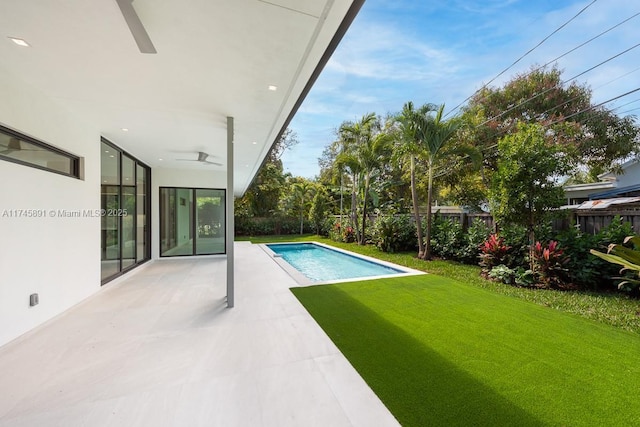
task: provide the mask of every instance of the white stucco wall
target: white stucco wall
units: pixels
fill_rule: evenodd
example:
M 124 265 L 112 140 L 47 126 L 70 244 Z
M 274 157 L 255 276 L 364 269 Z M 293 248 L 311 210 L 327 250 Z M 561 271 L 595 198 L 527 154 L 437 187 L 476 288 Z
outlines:
M 0 160 L 0 346 L 62 312 L 100 289 L 100 218 L 60 218 L 57 212 L 100 208 L 100 134 L 98 128 L 71 113 L 43 94 L 27 86 L 19 79 L 0 70 L 0 123 L 6 126 L 74 154 L 85 158 L 84 181 Z M 8 217 L 4 212 L 18 209 L 37 209 L 46 212 L 45 218 Z M 39 293 L 40 304 L 29 308 L 30 293 Z

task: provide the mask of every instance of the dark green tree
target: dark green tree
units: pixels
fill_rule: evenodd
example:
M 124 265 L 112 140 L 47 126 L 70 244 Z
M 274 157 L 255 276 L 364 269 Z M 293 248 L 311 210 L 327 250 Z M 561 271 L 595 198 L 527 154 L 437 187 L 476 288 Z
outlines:
M 309 213 L 309 218 L 316 230 L 316 234 L 321 234 L 321 229 L 326 219 L 330 209 L 330 199 L 327 191 L 324 186 L 318 185 L 312 201 Z
M 535 227 L 548 219 L 554 208 L 561 206 L 564 201 L 564 192 L 557 179 L 568 172 L 569 166 L 561 147 L 546 140 L 544 127 L 536 124 L 519 124 L 516 133 L 503 137 L 498 143 L 497 167 L 490 190 L 490 199 L 491 211 L 499 224 L 519 224 L 527 228 L 530 247 L 530 261 L 533 271 L 533 250 L 535 242 Z
M 497 143 L 503 136 L 518 132 L 518 123 L 536 123 L 546 127 L 545 140 L 558 145 L 575 171 L 579 165 L 593 171 L 591 175 L 618 168 L 620 161 L 639 151 L 638 143 L 639 131 L 632 117 L 619 117 L 612 111 L 602 106 L 596 107 L 592 100 L 592 93 L 589 87 L 576 81 L 566 82 L 562 80 L 562 71 L 555 66 L 551 68 L 534 68 L 530 72 L 517 75 L 502 87 L 498 88 L 487 87 L 475 94 L 463 110 L 463 117 L 471 125 L 463 136 L 483 151 L 485 167 L 485 183 L 490 183 L 490 174 L 496 168 L 497 156 Z

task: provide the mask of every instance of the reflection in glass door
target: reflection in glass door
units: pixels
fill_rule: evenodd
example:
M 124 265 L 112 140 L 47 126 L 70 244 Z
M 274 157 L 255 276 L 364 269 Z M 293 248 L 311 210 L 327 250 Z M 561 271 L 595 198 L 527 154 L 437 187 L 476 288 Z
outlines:
M 101 146 L 102 150 L 101 163 L 101 205 L 102 209 L 111 210 L 113 209 L 117 211 L 120 207 L 120 157 L 117 151 L 103 142 Z M 120 233 L 119 222 L 117 217 L 102 215 L 101 220 L 101 250 L 101 280 L 120 272 Z
M 136 171 L 135 162 L 129 157 L 123 154 L 122 159 L 122 210 L 109 213 L 121 216 L 122 232 L 122 270 L 127 268 L 136 263 L 136 226 L 135 221 L 137 212 L 136 207 L 136 182 L 135 175 Z
M 104 213 L 101 218 L 102 224 L 102 232 L 101 245 L 102 252 L 101 267 L 101 278 L 104 283 L 131 268 L 150 259 L 149 234 L 149 205 L 147 196 L 149 191 L 149 168 L 139 162 L 103 139 L 101 143 L 101 191 L 102 195 L 101 206 Z
M 168 188 L 160 188 L 160 256 L 200 255 L 225 254 L 225 190 L 215 189 Z
M 136 262 L 140 262 L 148 259 L 147 250 L 148 246 L 146 228 L 147 197 L 146 192 L 146 169 L 138 164 L 136 170 L 136 242 Z
M 219 254 L 225 252 L 225 220 L 224 203 L 223 199 L 224 195 L 224 190 L 204 189 L 196 189 L 196 221 L 197 226 L 196 239 L 196 254 Z

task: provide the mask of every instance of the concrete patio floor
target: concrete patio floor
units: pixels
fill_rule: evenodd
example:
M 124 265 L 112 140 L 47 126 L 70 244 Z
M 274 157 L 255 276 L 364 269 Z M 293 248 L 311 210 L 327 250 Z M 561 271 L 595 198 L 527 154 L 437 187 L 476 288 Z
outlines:
M 398 423 L 288 289 L 297 285 L 262 249 L 247 242 L 238 242 L 236 246 L 236 308 L 227 309 L 225 299 L 225 261 L 221 259 L 171 259 L 150 263 L 124 279 L 107 285 L 97 294 L 37 329 L 0 348 L 0 426 L 369 426 L 392 426 Z

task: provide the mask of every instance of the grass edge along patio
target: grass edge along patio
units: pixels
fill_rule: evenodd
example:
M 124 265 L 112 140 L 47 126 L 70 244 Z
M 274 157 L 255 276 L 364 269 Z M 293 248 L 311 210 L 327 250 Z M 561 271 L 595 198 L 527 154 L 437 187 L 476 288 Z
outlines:
M 640 377 L 640 369 L 633 360 L 640 347 L 640 336 L 617 327 L 521 299 L 514 295 L 501 295 L 492 289 L 483 289 L 459 276 L 459 280 L 431 274 L 427 275 L 372 280 L 304 288 L 291 288 L 293 292 L 399 421 L 404 425 L 630 425 L 640 418 L 640 410 L 631 391 Z M 477 276 L 477 268 L 438 261 L 426 263 L 442 270 L 442 264 L 474 270 Z M 526 290 L 531 293 L 577 295 L 565 292 Z M 356 245 L 339 245 L 358 252 L 368 251 Z M 298 240 L 317 239 L 316 235 Z

